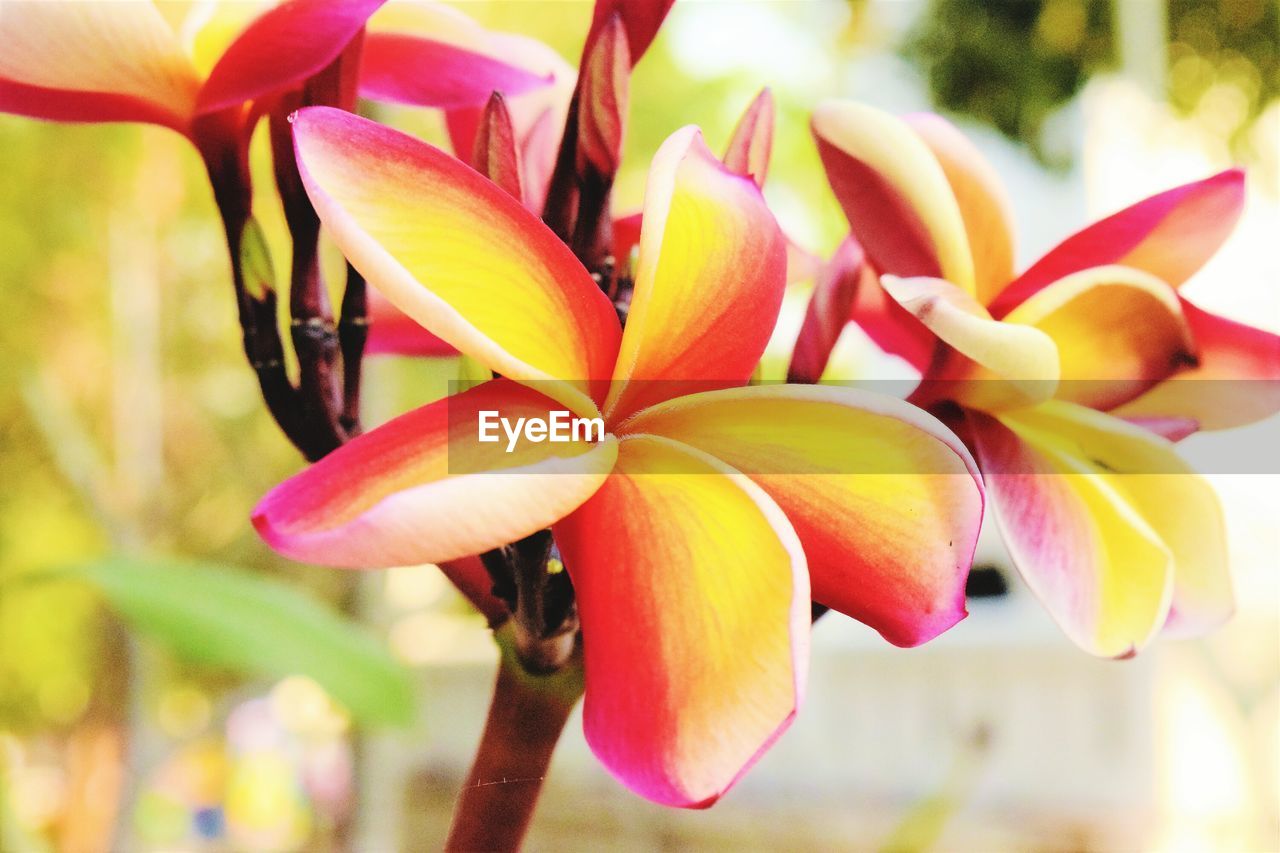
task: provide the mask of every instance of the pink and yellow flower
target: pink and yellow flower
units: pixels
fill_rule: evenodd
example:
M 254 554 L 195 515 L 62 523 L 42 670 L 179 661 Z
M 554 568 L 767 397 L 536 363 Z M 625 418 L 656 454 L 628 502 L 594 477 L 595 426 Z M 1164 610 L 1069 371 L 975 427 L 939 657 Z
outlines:
M 197 141 L 206 130 L 200 119 L 293 89 L 334 62 L 368 24 L 371 36 L 360 67 L 363 94 L 383 100 L 460 109 L 481 106 L 494 89 L 517 95 L 545 86 L 552 77 L 494 57 L 481 28 L 452 10 L 430 4 L 394 2 L 380 12 L 386 0 L 282 0 L 278 2 L 185 3 L 126 0 L 122 2 L 11 0 L 0 19 L 0 111 L 69 122 L 136 121 L 167 126 Z M 530 49 L 521 41 L 518 54 L 528 59 Z
M 400 310 L 502 377 L 397 418 L 353 441 L 269 493 L 254 513 L 255 526 L 275 549 L 297 559 L 355 568 L 457 560 L 551 527 L 574 586 L 583 633 L 586 737 L 601 761 L 632 789 L 660 803 L 705 806 L 721 795 L 789 723 L 804 693 L 811 597 L 865 622 L 898 646 L 923 643 L 964 617 L 964 586 L 982 510 L 982 490 L 969 453 L 941 423 L 900 400 L 846 389 L 791 386 L 745 387 L 773 328 L 784 288 L 785 243 L 754 182 L 727 169 L 707 151 L 695 127 L 674 133 L 655 155 L 647 187 L 633 301 L 624 332 L 610 300 L 565 245 L 510 194 L 436 148 L 346 113 L 317 107 L 300 112 L 293 125 L 299 166 L 315 208 L 350 261 Z M 521 445 L 513 454 L 475 439 L 482 409 L 513 418 L 563 410 L 607 424 L 603 440 Z
M 618 167 L 622 148 L 631 70 L 648 48 L 672 4 L 672 0 L 637 0 L 627 3 L 599 0 L 594 7 L 578 73 L 549 47 L 524 36 L 486 31 L 460 16 L 450 33 L 457 44 L 551 78 L 552 84 L 503 101 L 499 107 L 507 126 L 506 138 L 496 139 L 486 132 L 486 124 L 492 124 L 492 105 L 446 106 L 446 124 L 454 154 L 506 188 L 543 219 L 563 217 L 546 209 L 550 186 L 562 148 L 577 172 L 589 167 L 610 183 Z M 370 352 L 414 356 L 450 356 L 458 353 L 426 330 L 403 316 L 375 290 L 371 296 Z M 398 25 L 409 30 L 430 32 L 442 29 L 432 19 L 442 15 L 441 9 L 392 4 L 381 16 L 396 12 Z M 558 195 L 550 201 L 565 210 L 578 207 L 575 201 L 564 196 L 576 194 L 576 184 L 566 172 Z M 638 217 L 634 229 L 626 218 L 614 226 L 620 240 L 638 232 Z M 368 37 L 372 51 L 381 51 L 383 38 L 374 33 Z M 492 170 L 499 165 L 508 171 L 505 179 Z M 390 83 L 399 79 L 393 68 L 386 78 Z M 617 257 L 624 264 L 631 243 Z
M 348 53 L 357 74 L 359 95 L 379 101 L 444 109 L 452 140 L 469 157 L 478 116 L 494 90 L 507 94 L 522 154 L 525 182 L 531 193 L 544 193 L 576 76 L 552 49 L 526 36 L 489 31 L 449 6 L 409 0 L 240 0 L 205 3 L 139 0 L 125 2 L 12 0 L 0 16 L 0 111 L 48 119 L 83 122 L 134 121 L 170 127 L 190 139 L 206 158 L 223 204 L 246 206 L 247 165 L 243 161 L 248 132 L 264 113 L 294 108 L 276 103 L 276 98 L 299 88 Z M 448 355 L 456 352 L 406 318 L 375 292 L 369 303 L 370 353 Z M 224 210 L 237 248 L 246 211 Z
M 879 286 L 858 271 L 863 260 L 857 246 L 842 249 L 842 267 L 828 276 L 812 307 L 802 369 L 811 373 L 830 353 L 830 310 L 845 311 L 883 347 L 914 362 L 925 378 L 912 399 L 939 412 L 958 411 L 952 422 L 976 454 L 1012 557 L 1028 584 L 1075 643 L 1101 656 L 1127 656 L 1162 630 L 1202 631 L 1227 619 L 1233 607 L 1220 514 L 1215 495 L 1161 436 L 1248 422 L 1279 410 L 1280 338 L 1210 314 L 1189 303 L 1176 289 L 1207 261 L 1231 232 L 1243 204 L 1243 175 L 1236 169 L 1153 197 L 1077 233 L 1015 278 L 1011 211 L 998 177 L 967 139 L 938 116 L 918 115 L 900 119 L 858 104 L 830 101 L 814 112 L 813 129 L 830 182 L 871 267 L 882 276 Z M 1246 393 L 1191 378 L 1268 379 Z

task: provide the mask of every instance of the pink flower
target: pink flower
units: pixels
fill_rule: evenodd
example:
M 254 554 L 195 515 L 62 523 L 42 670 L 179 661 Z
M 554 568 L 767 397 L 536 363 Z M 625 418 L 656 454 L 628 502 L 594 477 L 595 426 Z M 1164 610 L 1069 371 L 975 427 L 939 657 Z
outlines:
M 673 134 L 654 157 L 647 190 L 629 320 L 623 333 L 613 304 L 562 241 L 510 194 L 441 151 L 376 124 L 331 109 L 302 110 L 293 124 L 299 165 L 316 210 L 349 259 L 392 303 L 449 343 L 503 377 L 402 416 L 350 442 L 270 493 L 254 512 L 254 524 L 271 547 L 296 559 L 357 568 L 451 561 L 503 545 L 551 526 L 574 586 L 584 645 L 586 737 L 604 764 L 631 788 L 659 803 L 707 806 L 724 792 L 789 723 L 804 693 L 811 596 L 874 627 L 898 646 L 923 643 L 964 617 L 964 585 L 981 516 L 982 492 L 967 451 L 938 421 L 894 398 L 841 389 L 794 386 L 745 387 L 774 327 L 784 287 L 786 245 L 754 182 L 727 169 L 708 152 L 694 127 Z M 605 435 L 566 443 L 521 443 L 514 452 L 477 440 L 479 412 L 544 419 L 556 409 L 602 421 Z M 475 562 L 447 567 L 475 581 Z
M 831 330 L 851 317 L 884 348 L 909 359 L 925 377 L 912 399 L 946 416 L 974 451 L 1015 563 L 1028 584 L 1072 639 L 1097 655 L 1126 656 L 1164 629 L 1199 632 L 1226 620 L 1233 608 L 1220 513 L 1213 490 L 1178 457 L 1169 442 L 1135 423 L 1170 435 L 1246 423 L 1279 410 L 1280 338 L 1201 311 L 1176 289 L 1208 260 L 1230 233 L 1243 205 L 1243 175 L 1236 169 L 1147 199 L 1072 236 L 1018 277 L 1013 274 L 1013 232 L 1007 199 L 995 173 L 959 131 L 935 115 L 899 119 L 862 105 L 829 101 L 814 113 L 813 128 L 830 182 L 879 281 L 862 271 L 863 255 L 857 245 L 844 248 L 815 296 L 793 370 L 820 371 L 834 341 Z M 1270 379 L 1255 383 L 1189 382 L 1190 378 Z

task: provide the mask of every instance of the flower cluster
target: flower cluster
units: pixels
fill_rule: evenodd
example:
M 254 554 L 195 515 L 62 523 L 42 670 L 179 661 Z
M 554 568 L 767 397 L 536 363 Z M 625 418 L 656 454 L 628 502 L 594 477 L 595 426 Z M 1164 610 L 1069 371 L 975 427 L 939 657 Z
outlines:
M 427 4 L 288 0 L 261 10 L 244 3 L 207 4 L 176 27 L 155 3 L 8 2 L 0 19 L 0 109 L 55 120 L 157 122 L 189 137 L 205 159 L 228 236 L 248 354 L 279 423 L 315 464 L 270 492 L 252 514 L 257 531 L 279 553 L 307 562 L 362 569 L 437 562 L 494 625 L 513 620 L 529 668 L 565 666 L 564 648 L 582 654 L 585 736 L 604 765 L 634 791 L 664 804 L 697 808 L 714 802 L 787 727 L 804 697 L 811 618 L 821 608 L 848 614 L 900 647 L 926 643 L 965 617 L 965 584 L 987 499 L 1023 578 L 1074 642 L 1098 656 L 1129 657 L 1162 631 L 1204 631 L 1228 617 L 1233 606 L 1215 494 L 1179 457 L 1173 442 L 1193 431 L 1245 424 L 1280 410 L 1273 383 L 1241 396 L 1189 379 L 1280 379 L 1280 338 L 1201 311 L 1177 292 L 1228 237 L 1244 203 L 1244 175 L 1234 170 L 1153 197 L 1082 231 L 1016 276 L 1010 207 L 995 173 L 959 131 L 935 115 L 896 117 L 849 102 L 819 104 L 811 123 L 828 180 L 848 219 L 851 234 L 818 275 L 786 384 L 752 383 L 790 280 L 805 278 L 808 258 L 783 235 L 762 194 L 775 118 L 767 91 L 748 108 L 723 157 L 713 155 L 694 126 L 675 130 L 652 158 L 642 212 L 615 218 L 609 198 L 621 157 L 631 70 L 653 40 L 672 2 L 598 0 L 577 73 L 545 47 L 519 36 L 488 32 L 454 12 Z M 368 321 L 370 351 L 422 355 L 462 352 L 493 373 L 491 379 L 360 434 L 358 377 Z M 300 377 L 289 379 L 249 207 L 247 138 L 260 119 L 270 121 L 277 185 L 295 242 L 290 304 Z M 821 382 L 838 335 L 851 322 L 920 370 L 922 381 L 907 399 Z M 354 114 L 356 96 L 444 109 L 453 153 Z M 566 416 L 604 426 L 560 442 L 477 441 L 477 425 Z M 317 274 L 316 245 L 321 223 L 352 267 L 337 329 Z

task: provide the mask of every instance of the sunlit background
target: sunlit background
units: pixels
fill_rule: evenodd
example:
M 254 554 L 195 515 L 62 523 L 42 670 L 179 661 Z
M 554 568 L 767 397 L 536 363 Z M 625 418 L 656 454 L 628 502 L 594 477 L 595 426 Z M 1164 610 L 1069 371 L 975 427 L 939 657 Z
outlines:
M 496 657 L 483 625 L 430 565 L 356 575 L 289 564 L 261 545 L 247 521 L 256 498 L 302 464 L 267 417 L 240 349 L 227 265 L 209 192 L 195 152 L 171 131 L 131 126 L 70 127 L 0 116 L 0 850 L 298 850 L 350 846 L 363 851 L 437 848 L 482 725 Z M 709 812 L 665 811 L 626 792 L 593 761 L 575 721 L 561 743 L 529 841 L 531 849 L 1280 850 L 1280 491 L 1270 476 L 1215 476 L 1226 511 L 1239 614 L 1209 639 L 1160 643 L 1130 662 L 1096 661 L 1069 645 L 1008 569 L 998 540 L 989 535 L 978 556 L 999 576 L 960 626 L 921 650 L 901 651 L 838 615 L 818 623 L 808 704 L 791 730 L 737 789 Z M 1249 167 L 1249 206 L 1233 240 L 1187 288 L 1201 306 L 1280 332 L 1280 4 L 1272 0 L 866 0 L 862 2 L 680 2 L 637 73 L 618 208 L 638 207 L 648 158 L 672 129 L 697 122 L 717 149 L 756 90 L 772 86 L 780 117 L 767 195 L 789 234 L 816 253 L 830 253 L 845 230 L 807 131 L 807 111 L 823 96 L 855 97 L 896 112 L 941 109 L 975 139 L 1012 190 L 1023 265 L 1083 224 L 1153 192 L 1239 163 Z M 458 3 L 486 25 L 540 36 L 575 63 L 591 10 L 585 2 Z M 382 359 L 367 366 L 368 415 L 375 422 L 440 395 L 457 366 Z M 854 329 L 837 350 L 846 370 L 892 369 Z M 436 141 L 444 139 L 438 115 L 386 108 L 375 115 Z M 204 582 L 174 584 L 176 560 L 200 561 Z M 259 214 L 284 246 L 285 230 L 265 193 Z M 1232 442 L 1225 433 L 1191 442 Z

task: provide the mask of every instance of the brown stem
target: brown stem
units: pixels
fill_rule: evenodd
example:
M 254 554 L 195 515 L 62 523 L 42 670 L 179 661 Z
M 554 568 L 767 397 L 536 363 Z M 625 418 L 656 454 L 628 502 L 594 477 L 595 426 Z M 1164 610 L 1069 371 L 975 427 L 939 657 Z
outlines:
M 361 431 L 360 417 L 362 364 L 369 326 L 367 291 L 365 279 L 354 267 L 348 265 L 346 286 L 343 297 L 338 331 L 343 367 L 343 401 L 341 419 L 341 426 L 349 438 L 358 435 Z
M 299 367 L 298 401 L 300 408 L 300 422 L 306 431 L 304 452 L 313 460 L 327 454 L 343 443 L 345 437 L 339 424 L 340 404 L 335 374 L 338 351 L 338 337 L 328 294 L 321 276 L 319 253 L 320 222 L 305 192 L 294 156 L 288 115 L 308 100 L 306 91 L 283 96 L 269 118 L 275 178 L 292 241 L 292 258 L 289 300 L 291 320 L 291 336 Z
M 515 654 L 513 632 L 505 629 L 497 633 L 502 656 L 481 744 L 456 806 L 453 821 L 445 849 L 451 851 L 517 851 L 529 825 L 555 747 L 574 705 L 582 693 L 581 667 L 579 661 L 551 676 L 532 676 L 523 670 Z
M 482 554 L 480 558 L 494 583 L 493 594 L 506 602 L 511 612 L 510 626 L 516 655 L 527 672 L 544 675 L 554 673 L 568 665 L 574 653 L 578 622 L 572 587 L 564 570 L 553 571 L 553 538 L 550 530 L 541 530 L 505 546 Z
M 578 116 L 579 96 L 576 91 L 571 101 L 554 169 L 550 179 L 542 219 L 560 239 L 567 244 L 571 243 L 577 211 L 578 191 L 576 168 L 577 144 L 579 121 Z
M 580 178 L 576 220 L 571 247 L 575 254 L 591 273 L 602 273 L 612 252 L 612 224 L 610 212 L 610 201 L 613 179 L 588 164 Z
M 315 460 L 342 445 L 350 436 L 347 425 L 358 432 L 359 377 L 364 341 L 365 304 L 363 280 L 349 267 L 348 289 L 344 296 L 343 313 L 348 328 L 341 333 L 335 323 L 328 292 L 321 273 L 319 249 L 320 222 L 303 185 L 294 153 L 289 117 L 298 107 L 320 105 L 333 106 L 350 111 L 355 109 L 358 71 L 364 41 L 361 31 L 331 64 L 307 80 L 300 90 L 282 97 L 269 118 L 275 178 L 293 243 L 290 301 L 291 335 L 299 366 L 299 402 L 302 409 L 301 418 Z M 338 361 L 340 347 L 351 366 L 339 380 Z
M 297 394 L 287 374 L 284 351 L 276 321 L 277 302 L 274 291 L 267 289 L 250 293 L 245 282 L 241 258 L 244 230 L 250 218 L 252 194 L 246 146 L 242 138 L 241 120 L 236 109 L 203 117 L 196 122 L 194 134 L 207 169 L 217 205 L 223 222 L 233 276 L 233 285 L 243 336 L 243 345 L 246 356 L 257 376 L 263 398 L 271 414 L 287 437 L 297 445 Z

